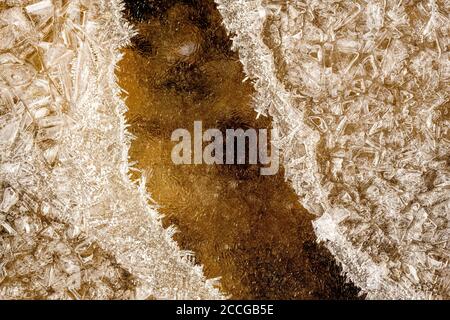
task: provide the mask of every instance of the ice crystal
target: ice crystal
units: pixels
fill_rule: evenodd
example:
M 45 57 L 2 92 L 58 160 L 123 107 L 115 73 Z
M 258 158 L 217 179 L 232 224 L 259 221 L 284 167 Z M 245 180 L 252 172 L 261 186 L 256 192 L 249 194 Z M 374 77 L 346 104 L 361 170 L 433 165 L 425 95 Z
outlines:
M 314 226 L 319 240 L 324 242 L 342 265 L 349 278 L 366 292 L 368 298 L 449 298 L 449 245 L 450 181 L 449 57 L 449 1 L 382 1 L 316 0 L 294 1 L 260 0 L 216 0 L 227 28 L 234 36 L 234 46 L 238 50 L 246 72 L 256 86 L 255 109 L 262 114 L 270 113 L 281 134 L 279 145 L 283 149 L 287 178 L 291 181 L 304 206 L 317 216 Z
M 130 298 L 223 298 L 212 280 L 205 280 L 200 266 L 194 266 L 189 253 L 182 252 L 171 238 L 173 229 L 163 229 L 158 212 L 149 204 L 143 181 L 139 186 L 129 179 L 128 149 L 130 140 L 123 115 L 126 110 L 114 74 L 115 65 L 120 58 L 118 49 L 127 43 L 132 31 L 121 15 L 122 5 L 120 1 L 93 0 L 53 1 L 2 0 L 0 6 L 0 193 L 0 298 L 95 299 Z

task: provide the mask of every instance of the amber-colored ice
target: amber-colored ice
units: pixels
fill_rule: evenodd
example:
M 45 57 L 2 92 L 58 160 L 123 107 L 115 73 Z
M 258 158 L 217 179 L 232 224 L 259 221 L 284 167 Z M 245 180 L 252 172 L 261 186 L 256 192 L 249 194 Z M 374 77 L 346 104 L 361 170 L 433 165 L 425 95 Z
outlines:
M 125 55 L 118 68 L 119 83 L 127 91 L 126 102 L 129 109 L 127 117 L 131 126 L 130 130 L 136 137 L 130 151 L 131 158 L 138 162 L 136 167 L 148 172 L 147 188 L 158 205 L 160 212 L 166 215 L 165 224 L 176 226 L 179 231 L 175 238 L 185 250 L 193 250 L 197 263 L 203 264 L 206 277 L 221 277 L 221 286 L 224 292 L 241 299 L 265 299 L 356 298 L 357 290 L 345 282 L 331 255 L 322 247 L 317 245 L 311 223 L 312 217 L 299 203 L 297 196 L 284 178 L 284 171 L 273 177 L 261 177 L 257 166 L 244 165 L 226 166 L 175 166 L 171 160 L 171 151 L 175 143 L 170 141 L 171 133 L 178 128 L 187 128 L 192 134 L 194 121 L 201 120 L 205 128 L 269 128 L 272 122 L 263 116 L 258 121 L 251 105 L 254 91 L 251 82 L 247 82 L 236 53 L 230 51 L 231 44 L 221 24 L 221 18 L 212 1 L 197 1 L 191 6 L 172 1 L 159 6 L 166 7 L 156 14 L 140 11 L 145 18 L 134 19 L 139 35 L 134 39 L 132 47 L 124 50 Z M 187 54 L 182 54 L 184 48 L 195 48 Z M 136 14 L 136 8 L 129 4 L 132 14 Z

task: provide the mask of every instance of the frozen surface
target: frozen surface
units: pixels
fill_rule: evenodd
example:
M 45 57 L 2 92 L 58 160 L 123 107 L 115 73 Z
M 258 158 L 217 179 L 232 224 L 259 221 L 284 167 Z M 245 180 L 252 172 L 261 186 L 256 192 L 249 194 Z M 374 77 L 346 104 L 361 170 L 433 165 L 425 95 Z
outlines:
M 149 205 L 144 181 L 138 186 L 129 179 L 128 149 L 130 137 L 127 132 L 123 115 L 125 107 L 119 96 L 120 90 L 115 81 L 114 68 L 119 58 L 118 49 L 128 41 L 131 31 L 120 12 L 122 7 L 119 1 L 0 1 L 0 168 L 0 299 L 17 298 L 57 298 L 61 299 L 82 298 L 100 299 L 121 298 L 184 298 L 188 299 L 209 298 L 222 298 L 213 281 L 204 279 L 201 267 L 192 265 L 190 253 L 181 251 L 172 239 L 173 231 L 163 229 L 158 212 Z
M 286 173 L 306 208 L 317 216 L 314 226 L 317 235 L 341 263 L 348 276 L 372 298 L 449 298 L 448 238 L 449 200 L 449 86 L 448 19 L 449 3 L 445 1 L 371 1 L 359 3 L 352 1 L 304 1 L 217 0 L 229 30 L 236 34 L 234 41 L 246 71 L 256 86 L 255 109 L 262 113 L 270 113 L 282 134 L 280 145 L 284 151 Z M 206 280 L 200 267 L 193 265 L 190 253 L 181 251 L 172 239 L 173 230 L 163 230 L 158 212 L 149 205 L 144 181 L 138 186 L 129 180 L 128 147 L 130 139 L 123 116 L 125 110 L 114 76 L 119 47 L 127 43 L 131 32 L 119 13 L 121 6 L 118 1 L 54 1 L 0 0 L 0 198 L 0 298 L 223 298 L 212 282 Z M 175 54 L 190 57 L 195 47 L 188 45 Z
M 372 298 L 449 298 L 450 280 L 448 237 L 449 233 L 450 197 L 449 145 L 450 140 L 449 95 L 449 3 L 445 1 L 369 1 L 358 3 L 351 1 L 334 1 L 216 0 L 227 28 L 234 36 L 234 46 L 238 50 L 248 76 L 253 80 L 257 92 L 254 105 L 258 112 L 271 114 L 282 134 L 279 144 L 283 150 L 287 178 L 291 181 L 304 206 L 318 217 L 314 224 L 316 233 L 342 265 L 348 276 Z

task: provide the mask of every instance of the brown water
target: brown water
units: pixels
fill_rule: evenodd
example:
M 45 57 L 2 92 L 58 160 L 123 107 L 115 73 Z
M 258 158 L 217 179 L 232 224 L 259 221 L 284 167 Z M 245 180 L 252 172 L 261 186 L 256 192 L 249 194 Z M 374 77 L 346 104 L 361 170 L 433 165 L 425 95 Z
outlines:
M 311 222 L 313 218 L 299 203 L 296 194 L 285 180 L 283 169 L 275 176 L 260 177 L 258 165 L 205 166 L 175 166 L 171 160 L 171 151 L 175 144 L 170 139 L 173 130 L 186 127 L 192 134 L 194 121 L 202 120 L 204 128 L 270 128 L 271 120 L 263 117 L 258 120 L 251 106 L 253 90 L 251 83 L 243 81 L 245 77 L 237 55 L 230 50 L 231 43 L 221 24 L 221 18 L 212 0 L 184 1 L 167 0 L 161 1 L 130 1 L 126 2 L 128 18 L 141 33 L 133 41 L 133 46 L 124 50 L 125 56 L 119 67 L 118 73 L 120 84 L 127 92 L 128 118 L 132 133 L 137 137 L 130 151 L 131 159 L 138 162 L 137 166 L 149 173 L 148 188 L 154 200 L 161 206 L 160 210 L 166 217 L 163 223 L 176 226 L 180 232 L 174 237 L 183 249 L 195 251 L 197 262 L 204 265 L 206 277 L 221 277 L 222 290 L 237 299 L 357 299 L 358 290 L 340 275 L 341 271 L 327 250 L 316 244 Z

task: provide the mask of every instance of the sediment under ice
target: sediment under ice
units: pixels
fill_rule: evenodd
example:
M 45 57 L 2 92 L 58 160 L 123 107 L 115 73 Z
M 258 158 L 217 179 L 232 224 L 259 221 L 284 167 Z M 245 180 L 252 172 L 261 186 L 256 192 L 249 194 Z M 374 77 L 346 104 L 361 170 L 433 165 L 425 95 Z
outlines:
M 291 181 L 304 206 L 317 217 L 314 226 L 319 240 L 323 241 L 341 264 L 348 277 L 373 299 L 449 298 L 450 290 L 449 248 L 450 182 L 449 54 L 449 1 L 342 1 L 216 0 L 227 28 L 234 37 L 234 47 L 238 50 L 247 75 L 254 81 L 257 92 L 254 105 L 258 112 L 271 115 L 281 134 L 279 145 L 283 152 L 287 178 Z
M 227 28 L 235 35 L 234 42 L 248 75 L 256 82 L 255 108 L 261 113 L 269 113 L 279 129 L 287 174 L 305 207 L 317 216 L 315 227 L 318 238 L 323 241 L 341 264 L 348 276 L 372 298 L 449 298 L 448 240 L 449 194 L 449 104 L 448 1 L 301 1 L 217 0 Z M 129 179 L 128 148 L 130 141 L 123 115 L 126 109 L 114 76 L 119 47 L 126 44 L 132 31 L 121 17 L 120 1 L 92 0 L 56 1 L 1 0 L 0 5 L 0 250 L 0 298 L 224 298 L 211 280 L 205 280 L 200 267 L 193 265 L 189 253 L 181 252 L 171 237 L 173 230 L 163 230 L 157 211 L 151 206 L 143 182 L 138 186 Z

